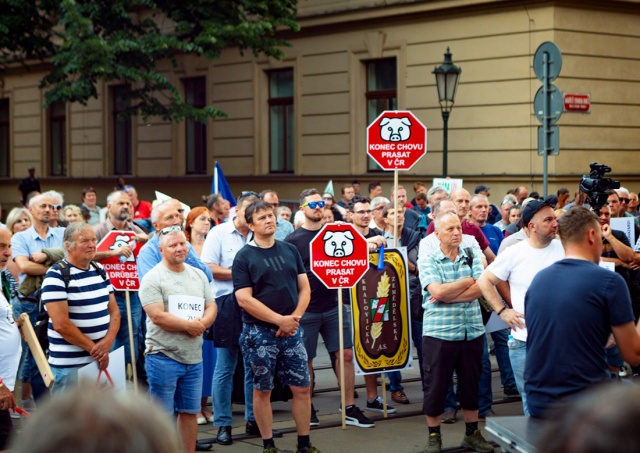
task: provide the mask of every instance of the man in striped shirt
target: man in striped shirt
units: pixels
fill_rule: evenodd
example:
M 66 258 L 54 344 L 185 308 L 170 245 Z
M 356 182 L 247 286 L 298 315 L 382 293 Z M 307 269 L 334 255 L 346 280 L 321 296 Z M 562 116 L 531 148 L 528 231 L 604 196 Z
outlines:
M 52 393 L 60 393 L 76 382 L 78 369 L 96 360 L 101 371 L 106 369 L 109 363 L 109 353 L 120 325 L 120 314 L 109 279 L 98 271 L 99 264 L 92 263 L 96 253 L 97 238 L 92 228 L 89 224 L 79 222 L 70 224 L 65 231 L 63 239 L 67 254 L 62 264 L 69 269 L 68 286 L 58 265 L 52 266 L 47 273 L 43 282 L 41 299 L 50 317 L 48 331 L 50 346 L 50 354 L 49 361 L 55 378 Z

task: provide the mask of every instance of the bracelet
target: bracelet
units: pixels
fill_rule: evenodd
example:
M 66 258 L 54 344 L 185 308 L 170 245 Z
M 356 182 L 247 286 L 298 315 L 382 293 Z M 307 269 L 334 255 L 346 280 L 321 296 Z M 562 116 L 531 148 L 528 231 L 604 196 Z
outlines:
M 508 309 L 507 305 L 506 307 L 505 305 L 501 310 L 497 312 L 497 315 L 500 316 L 504 311 Z

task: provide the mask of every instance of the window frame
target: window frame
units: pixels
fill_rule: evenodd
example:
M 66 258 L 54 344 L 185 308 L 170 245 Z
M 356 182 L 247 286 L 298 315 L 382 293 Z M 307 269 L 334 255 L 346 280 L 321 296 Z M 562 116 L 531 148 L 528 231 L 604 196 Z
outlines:
M 272 107 L 282 107 L 283 117 L 283 123 L 282 136 L 286 138 L 289 133 L 295 134 L 295 102 L 294 69 L 291 67 L 267 70 L 268 84 L 268 97 L 267 102 L 269 110 L 268 113 L 268 136 L 269 152 L 268 161 L 270 174 L 291 174 L 295 172 L 295 135 L 292 136 L 292 148 L 290 151 L 288 142 L 286 139 L 283 144 L 283 157 L 282 155 L 283 168 L 274 170 L 272 163 L 272 159 L 274 151 L 272 145 Z M 291 72 L 291 80 L 292 96 L 272 97 L 272 91 L 271 76 L 280 72 Z M 291 108 L 291 115 L 293 119 L 293 125 L 289 124 L 288 117 L 288 108 Z M 291 159 L 291 167 L 288 166 Z

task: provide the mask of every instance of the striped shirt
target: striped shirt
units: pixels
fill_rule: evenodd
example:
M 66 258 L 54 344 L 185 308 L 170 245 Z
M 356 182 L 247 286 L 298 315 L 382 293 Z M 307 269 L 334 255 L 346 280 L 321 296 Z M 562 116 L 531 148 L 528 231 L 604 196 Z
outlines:
M 471 340 L 483 335 L 485 331 L 479 304 L 476 300 L 464 303 L 457 303 L 429 302 L 430 293 L 423 289 L 423 306 L 425 310 L 423 320 L 423 335 L 447 341 L 454 341 Z M 429 254 L 420 257 L 418 261 L 419 275 L 422 288 L 426 288 L 430 283 L 438 283 L 442 284 L 451 283 L 470 277 L 477 281 L 483 271 L 483 266 L 479 255 L 474 254 L 472 266 L 467 265 L 467 257 L 463 249 L 459 248 L 458 255 L 454 262 L 439 249 L 433 254 Z
M 48 303 L 67 302 L 70 321 L 87 337 L 95 342 L 103 338 L 107 333 L 110 322 L 110 317 L 108 309 L 109 296 L 114 290 L 107 278 L 106 282 L 91 265 L 87 271 L 76 267 L 63 260 L 70 270 L 69 286 L 65 291 L 65 284 L 60 270 L 53 267 L 48 270 L 43 283 L 41 299 L 46 309 Z M 79 347 L 68 342 L 57 332 L 53 328 L 51 320 L 49 320 L 48 329 L 48 334 L 50 345 L 50 353 L 49 362 L 51 366 L 60 367 L 78 367 L 91 363 L 93 359 L 88 352 Z

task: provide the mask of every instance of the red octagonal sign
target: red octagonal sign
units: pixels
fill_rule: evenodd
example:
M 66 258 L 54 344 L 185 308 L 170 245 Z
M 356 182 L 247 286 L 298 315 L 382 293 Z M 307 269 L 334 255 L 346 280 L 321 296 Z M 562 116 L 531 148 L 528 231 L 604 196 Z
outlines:
M 427 153 L 427 128 L 409 111 L 385 111 L 367 127 L 367 154 L 384 170 L 408 170 L 421 158 Z
M 352 288 L 362 278 L 369 268 L 368 245 L 363 235 L 350 224 L 340 223 L 331 223 L 325 225 L 310 243 L 310 269 L 327 288 Z
M 107 251 L 116 249 L 124 245 L 130 245 L 133 250 L 133 255 L 128 258 L 121 256 L 115 256 L 104 259 L 100 261 L 106 272 L 112 285 L 116 291 L 138 291 L 140 284 L 136 261 L 141 245 L 136 243 L 135 239 L 136 235 L 133 231 L 112 230 L 103 238 L 97 246 L 97 251 Z

